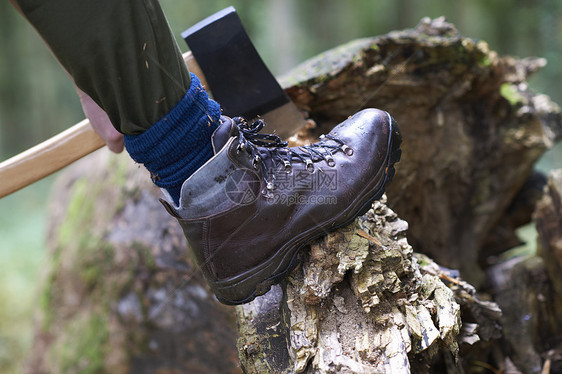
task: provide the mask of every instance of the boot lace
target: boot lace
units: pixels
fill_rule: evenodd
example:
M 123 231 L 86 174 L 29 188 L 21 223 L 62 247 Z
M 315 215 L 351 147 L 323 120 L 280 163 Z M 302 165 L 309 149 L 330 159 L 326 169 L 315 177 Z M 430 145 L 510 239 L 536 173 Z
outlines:
M 315 163 L 325 160 L 328 166 L 334 167 L 336 163 L 333 157 L 335 153 L 340 151 L 349 156 L 353 155 L 353 150 L 339 139 L 328 134 L 320 136 L 320 141 L 313 144 L 289 148 L 288 143 L 275 134 L 259 133 L 266 124 L 261 118 L 249 124 L 243 117 L 234 117 L 233 120 L 239 131 L 237 152 L 246 151 L 251 158 L 253 166 L 256 170 L 261 168 L 266 185 L 265 197 L 271 197 L 271 193 L 275 188 L 276 173 L 280 170 L 291 174 L 293 163 L 304 163 L 306 170 L 312 173 L 316 170 Z

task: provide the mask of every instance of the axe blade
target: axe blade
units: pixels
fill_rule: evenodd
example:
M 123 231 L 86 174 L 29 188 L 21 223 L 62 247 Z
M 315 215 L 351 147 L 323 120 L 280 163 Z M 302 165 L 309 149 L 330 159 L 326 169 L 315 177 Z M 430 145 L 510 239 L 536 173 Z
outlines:
M 183 32 L 182 36 L 188 45 L 199 64 L 215 100 L 220 103 L 225 115 L 233 117 L 240 116 L 250 119 L 260 116 L 266 120 L 269 132 L 274 132 L 285 138 L 295 134 L 305 123 L 304 118 L 260 57 L 243 26 L 241 21 L 234 7 L 228 7 L 203 20 Z

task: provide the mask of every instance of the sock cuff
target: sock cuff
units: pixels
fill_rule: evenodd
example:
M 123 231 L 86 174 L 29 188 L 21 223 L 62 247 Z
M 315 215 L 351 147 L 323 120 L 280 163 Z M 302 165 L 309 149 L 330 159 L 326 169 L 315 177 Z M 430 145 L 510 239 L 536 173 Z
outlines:
M 176 192 L 174 199 L 179 198 L 179 189 L 187 177 L 213 155 L 211 140 L 212 134 L 219 125 L 221 110 L 218 103 L 210 99 L 197 77 L 191 73 L 191 85 L 183 99 L 166 115 L 141 134 L 124 136 L 125 147 L 133 160 L 144 165 L 151 174 L 154 183 L 158 186 Z
M 219 104 L 209 98 L 196 75 L 191 72 L 191 82 L 190 87 L 183 99 L 166 115 L 141 134 L 124 136 L 125 147 L 133 160 L 147 166 L 163 158 L 173 162 L 180 158 L 187 151 L 186 147 L 201 141 L 208 142 L 212 133 L 218 126 L 221 113 Z

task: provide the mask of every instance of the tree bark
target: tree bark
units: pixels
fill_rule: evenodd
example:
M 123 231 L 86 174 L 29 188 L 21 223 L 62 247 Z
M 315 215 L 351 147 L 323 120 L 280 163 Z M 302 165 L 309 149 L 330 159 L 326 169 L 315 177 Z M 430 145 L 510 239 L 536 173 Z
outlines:
M 427 372 L 437 356 L 450 365 L 452 372 L 462 372 L 459 357 L 459 345 L 465 343 L 471 345 L 482 339 L 489 341 L 500 336 L 499 319 L 502 313 L 494 303 L 479 300 L 473 288 L 424 256 L 414 253 L 406 238 L 408 224 L 387 207 L 384 202 L 376 202 L 370 211 L 351 225 L 332 233 L 312 244 L 309 252 L 304 254 L 302 267 L 294 271 L 286 283 L 252 302 L 237 308 L 241 338 L 237 341 L 242 365 L 246 373 L 379 373 Z M 461 322 L 461 307 L 475 310 L 476 320 Z

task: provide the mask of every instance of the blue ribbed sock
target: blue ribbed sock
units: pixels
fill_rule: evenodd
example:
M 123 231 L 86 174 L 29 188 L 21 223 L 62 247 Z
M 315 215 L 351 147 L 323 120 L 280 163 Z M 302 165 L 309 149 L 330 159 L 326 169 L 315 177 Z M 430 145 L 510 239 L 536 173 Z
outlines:
M 125 146 L 132 159 L 146 167 L 150 172 L 154 183 L 158 186 L 167 190 L 177 205 L 179 202 L 180 192 L 183 182 L 209 159 L 213 156 L 211 141 L 211 135 L 218 126 L 221 113 L 219 104 L 210 99 L 196 76 L 191 73 L 191 85 L 183 99 L 165 116 L 140 135 L 124 135 Z

